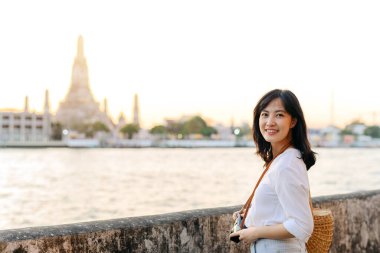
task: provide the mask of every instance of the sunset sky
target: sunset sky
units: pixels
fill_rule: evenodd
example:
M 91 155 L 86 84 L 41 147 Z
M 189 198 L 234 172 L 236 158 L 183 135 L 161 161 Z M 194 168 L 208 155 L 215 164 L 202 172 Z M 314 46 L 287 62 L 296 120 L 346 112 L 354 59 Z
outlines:
M 0 51 L 0 108 L 23 108 L 24 97 L 29 96 L 30 108 L 42 111 L 44 90 L 49 89 L 52 111 L 56 110 L 60 101 L 64 99 L 70 84 L 72 64 L 75 56 L 78 36 L 82 35 L 84 39 L 84 49 L 89 69 L 91 87 L 96 100 L 100 102 L 107 96 L 110 113 L 116 118 L 122 110 L 131 121 L 133 94 L 139 93 L 142 122 L 144 128 L 161 123 L 164 118 L 176 118 L 182 115 L 197 114 L 228 125 L 233 117 L 234 122 L 251 121 L 253 107 L 261 95 L 272 88 L 284 88 L 292 90 L 299 98 L 310 127 L 322 127 L 332 122 L 341 127 L 355 119 L 360 119 L 369 124 L 380 123 L 380 1 L 261 1 L 209 1 L 205 0 L 179 1 L 16 1 L 0 1 L 0 26 L 1 30 Z

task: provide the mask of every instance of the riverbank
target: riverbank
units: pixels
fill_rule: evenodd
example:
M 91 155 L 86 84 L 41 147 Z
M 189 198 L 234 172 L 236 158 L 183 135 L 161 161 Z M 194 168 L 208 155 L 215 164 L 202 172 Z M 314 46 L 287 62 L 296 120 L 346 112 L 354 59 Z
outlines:
M 220 147 L 224 148 L 229 147 L 253 147 L 254 145 L 253 141 L 239 140 L 168 140 L 157 140 L 123 139 L 109 140 L 107 142 L 95 139 L 69 139 L 71 140 L 59 141 L 33 142 L 6 142 L 0 143 L 0 147 L 7 148 L 40 148 L 53 147 L 82 148 L 216 148 Z
M 139 139 L 120 139 L 104 141 L 93 139 L 69 139 L 71 140 L 59 141 L 33 142 L 0 142 L 0 148 L 47 148 L 51 147 L 54 148 L 58 147 L 75 148 L 223 148 L 246 147 L 254 147 L 255 145 L 253 141 L 243 140 L 199 140 L 188 139 L 178 140 L 153 140 L 145 139 L 147 140 Z M 357 142 L 350 145 L 344 144 L 337 144 L 313 145 L 313 147 L 322 148 L 380 148 L 380 142 L 370 142 L 366 143 L 362 142 Z

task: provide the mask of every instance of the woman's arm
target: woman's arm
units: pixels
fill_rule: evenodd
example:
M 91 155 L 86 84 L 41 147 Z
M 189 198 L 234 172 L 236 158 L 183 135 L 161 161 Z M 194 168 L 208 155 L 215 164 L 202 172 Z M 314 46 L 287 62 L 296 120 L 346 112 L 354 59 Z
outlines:
M 286 230 L 283 224 L 278 224 L 269 226 L 253 227 L 246 228 L 231 234 L 230 237 L 236 236 L 239 235 L 239 239 L 243 242 L 250 244 L 260 238 L 275 239 L 284 239 L 293 238 L 294 236 Z

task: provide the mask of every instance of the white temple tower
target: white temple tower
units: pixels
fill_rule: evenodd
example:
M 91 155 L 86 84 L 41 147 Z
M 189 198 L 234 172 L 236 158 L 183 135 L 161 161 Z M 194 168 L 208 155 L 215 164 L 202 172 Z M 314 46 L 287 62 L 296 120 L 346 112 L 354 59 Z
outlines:
M 74 129 L 78 126 L 85 124 L 89 124 L 98 121 L 102 122 L 108 126 L 111 126 L 111 121 L 108 116 L 103 113 L 100 109 L 100 105 L 94 98 L 90 87 L 88 69 L 86 59 L 84 55 L 84 48 L 83 37 L 79 35 L 77 47 L 77 53 L 72 68 L 71 84 L 70 85 L 69 90 L 64 100 L 60 104 L 56 116 L 56 120 L 61 123 L 64 127 Z
M 136 126 L 140 126 L 139 107 L 138 95 L 136 93 L 134 96 L 133 114 L 133 124 L 138 125 Z

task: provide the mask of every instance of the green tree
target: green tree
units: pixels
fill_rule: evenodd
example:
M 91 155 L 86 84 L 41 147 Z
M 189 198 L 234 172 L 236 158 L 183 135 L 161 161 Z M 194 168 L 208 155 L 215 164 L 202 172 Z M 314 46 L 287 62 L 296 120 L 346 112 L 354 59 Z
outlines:
M 371 126 L 367 127 L 364 131 L 364 134 L 368 136 L 371 136 L 373 138 L 380 138 L 380 127 L 378 126 Z
M 352 121 L 349 125 L 349 126 L 356 125 L 364 125 L 364 122 L 360 121 L 362 120 L 356 119 Z
M 153 126 L 155 127 L 151 128 L 149 132 L 154 135 L 164 135 L 168 132 L 165 126 L 161 125 L 156 125 L 158 126 Z
M 99 121 L 96 122 L 92 124 L 92 129 L 95 133 L 98 132 L 108 132 L 106 133 L 110 132 L 109 128 L 103 123 Z
M 169 121 L 166 126 L 166 128 L 167 132 L 174 135 L 178 135 L 180 132 L 183 126 L 183 124 L 179 122 L 171 121 Z
M 199 116 L 195 116 L 185 122 L 181 130 L 181 133 L 185 135 L 192 134 L 201 134 L 201 131 L 202 129 L 207 127 L 207 125 L 205 121 Z
M 122 129 L 121 127 L 120 132 L 124 134 L 125 135 L 127 135 L 128 139 L 132 139 L 133 135 L 139 131 L 139 126 L 135 124 L 129 124 L 125 125 Z
M 97 122 L 92 123 L 76 125 L 73 129 L 76 130 L 81 133 L 84 133 L 87 138 L 91 138 L 94 137 L 97 132 L 108 132 L 110 131 L 108 127 L 103 123 L 99 121 L 95 121 Z
M 165 126 L 161 125 L 158 125 L 151 128 L 149 132 L 154 135 L 157 136 L 159 136 L 160 139 L 165 139 L 167 137 L 168 131 Z
M 207 126 L 201 129 L 201 134 L 204 136 L 209 138 L 212 134 L 216 134 L 218 133 L 216 129 L 212 127 Z
M 217 130 L 216 129 L 212 127 L 207 125 L 207 124 L 203 118 L 199 116 L 195 116 L 183 122 L 168 121 L 166 128 L 167 132 L 167 133 L 175 135 L 178 138 L 182 138 L 187 136 L 191 134 L 200 134 L 206 137 L 210 137 L 212 134 L 216 134 Z

